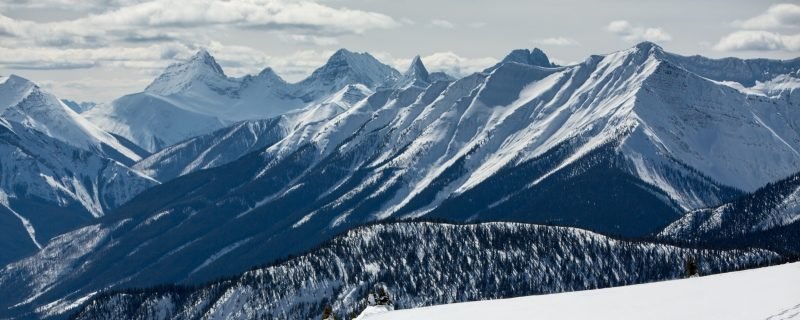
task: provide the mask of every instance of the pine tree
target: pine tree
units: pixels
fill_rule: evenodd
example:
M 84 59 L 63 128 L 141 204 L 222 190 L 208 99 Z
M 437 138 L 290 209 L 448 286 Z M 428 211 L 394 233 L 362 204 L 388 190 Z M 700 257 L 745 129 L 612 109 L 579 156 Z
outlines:
M 376 299 L 376 304 L 379 305 L 386 305 L 384 306 L 392 305 L 392 302 L 388 294 L 382 286 L 377 288 Z
M 689 257 L 685 263 L 685 274 L 687 278 L 690 277 L 697 276 L 698 274 L 698 268 L 696 263 L 693 257 Z
M 323 310 L 322 320 L 334 320 L 336 319 L 334 314 L 330 305 L 329 305 L 325 307 L 324 312 Z

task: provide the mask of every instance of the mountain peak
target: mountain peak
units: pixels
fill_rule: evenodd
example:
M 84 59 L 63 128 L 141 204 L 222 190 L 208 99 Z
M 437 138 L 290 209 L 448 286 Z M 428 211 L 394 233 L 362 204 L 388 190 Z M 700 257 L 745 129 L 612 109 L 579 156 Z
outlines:
M 26 78 L 19 76 L 15 74 L 11 74 L 1 82 L 10 85 L 19 86 L 21 85 L 33 87 L 38 87 L 38 85 L 32 81 Z
M 219 74 L 224 75 L 224 72 L 221 67 L 207 49 L 202 48 L 186 62 L 190 64 L 207 67 Z
M 187 89 L 197 82 L 201 82 L 214 87 L 218 87 L 229 80 L 215 58 L 205 49 L 201 49 L 186 61 L 175 63 L 167 67 L 162 74 L 151 83 L 144 91 L 154 93 L 161 95 L 169 95 L 181 92 Z
M 268 67 L 264 69 L 257 75 L 257 78 L 265 80 L 275 81 L 282 82 L 286 82 L 270 67 Z
M 340 48 L 329 58 L 329 62 L 331 60 L 335 60 L 346 59 L 349 57 L 358 54 L 344 48 Z
M 653 50 L 659 51 L 663 51 L 662 47 L 652 42 L 648 41 L 644 41 L 639 43 L 634 47 L 638 50 L 644 52 L 649 52 Z
M 399 87 L 405 87 L 409 85 L 414 85 L 422 87 L 427 87 L 428 84 L 430 84 L 430 75 L 427 69 L 424 65 L 419 55 L 416 55 L 412 60 L 411 64 L 407 70 L 403 75 L 401 79 L 396 86 Z
M 32 92 L 39 89 L 38 85 L 32 81 L 14 74 L 12 74 L 7 77 L 0 77 L 0 110 L 3 110 L 18 103 Z
M 419 55 L 416 55 L 413 59 L 408 70 L 407 69 L 406 74 L 410 74 L 412 73 L 420 75 L 424 75 L 426 79 L 428 74 L 427 68 L 424 65 Z
M 393 84 L 400 76 L 398 71 L 382 63 L 368 53 L 355 53 L 343 48 L 333 54 L 323 66 L 315 70 L 310 76 L 299 83 L 299 89 L 305 97 L 303 99 L 309 101 L 316 99 L 321 93 L 333 93 L 350 84 L 362 84 L 370 88 L 376 88 L 388 84 Z
M 541 50 L 537 48 L 532 49 L 534 50 L 524 49 L 518 49 L 514 50 L 505 57 L 501 62 L 514 62 L 531 65 L 543 67 L 553 67 L 553 65 L 550 61 L 546 54 Z
M 541 50 L 535 47 L 533 50 L 525 49 L 517 49 L 513 50 L 502 60 L 497 64 L 484 70 L 484 72 L 491 72 L 497 69 L 501 65 L 505 63 L 511 63 L 509 62 L 542 67 L 549 68 L 556 67 L 556 65 L 552 64 L 546 54 Z

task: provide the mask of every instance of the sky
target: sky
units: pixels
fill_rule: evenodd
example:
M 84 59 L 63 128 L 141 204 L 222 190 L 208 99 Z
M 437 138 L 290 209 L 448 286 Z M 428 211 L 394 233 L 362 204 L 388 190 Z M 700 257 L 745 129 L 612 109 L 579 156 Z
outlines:
M 16 74 L 33 80 L 60 97 L 80 101 L 107 102 L 126 94 L 139 92 L 168 65 L 190 56 L 201 48 L 209 49 L 229 76 L 255 74 L 269 66 L 289 81 L 298 81 L 323 64 L 334 51 L 340 48 L 370 53 L 382 61 L 402 71 L 418 53 L 429 69 L 462 76 L 492 65 L 515 48 L 541 48 L 558 64 L 569 64 L 582 61 L 592 54 L 602 54 L 625 49 L 643 41 L 653 41 L 672 53 L 713 57 L 727 57 L 788 59 L 800 56 L 800 1 L 726 0 L 602 0 L 505 0 L 483 1 L 461 0 L 40 0 L 1 0 L 0 5 L 0 75 Z

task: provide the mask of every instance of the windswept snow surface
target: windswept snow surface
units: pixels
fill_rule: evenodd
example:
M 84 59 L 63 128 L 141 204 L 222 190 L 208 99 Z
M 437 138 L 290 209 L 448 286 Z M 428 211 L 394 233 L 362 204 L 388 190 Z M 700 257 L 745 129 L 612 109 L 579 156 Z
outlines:
M 725 319 L 729 320 L 742 319 L 794 319 L 800 317 L 800 262 L 772 267 L 680 280 L 605 289 L 489 301 L 463 303 L 371 314 L 358 319 L 369 320 L 406 320 L 435 319 L 439 320 L 500 319 L 613 319 L 617 320 L 624 319 Z

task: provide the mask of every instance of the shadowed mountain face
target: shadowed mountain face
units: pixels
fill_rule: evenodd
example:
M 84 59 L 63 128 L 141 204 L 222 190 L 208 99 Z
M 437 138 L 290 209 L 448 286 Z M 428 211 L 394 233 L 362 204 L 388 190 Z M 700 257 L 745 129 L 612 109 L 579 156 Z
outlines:
M 752 193 L 715 207 L 693 211 L 671 224 L 657 236 L 661 239 L 678 243 L 725 248 L 749 246 L 767 248 L 788 256 L 800 257 L 800 219 L 800 174 L 795 174 L 785 179 L 771 183 Z
M 793 76 L 782 71 L 798 69 L 799 61 L 740 60 L 750 72 L 718 70 L 712 73 L 707 67 L 721 61 L 675 56 L 650 43 L 642 43 L 632 48 L 603 56 L 593 56 L 577 66 L 554 67 L 541 51 L 515 51 L 495 67 L 454 81 L 435 81 L 418 59 L 403 76 L 367 62 L 370 57 L 340 51 L 308 80 L 301 101 L 318 99 L 317 93 L 339 88 L 332 105 L 316 101 L 314 107 L 343 106 L 311 120 L 305 108 L 265 122 L 247 122 L 164 149 L 136 167 L 174 180 L 144 192 L 96 224 L 72 232 L 48 244 L 38 255 L 10 265 L 0 273 L 0 300 L 20 311 L 57 302 L 73 302 L 100 290 L 170 283 L 197 283 L 243 271 L 255 265 L 314 248 L 339 233 L 373 221 L 425 217 L 464 222 L 494 220 L 557 224 L 628 237 L 644 237 L 656 234 L 687 211 L 719 205 L 796 172 L 800 164 L 800 125 Z M 766 79 L 765 74 L 781 75 L 748 87 L 749 79 Z M 223 158 L 229 147 L 242 157 Z M 358 79 L 362 87 L 347 85 L 343 79 Z M 43 272 L 60 276 L 37 278 Z

